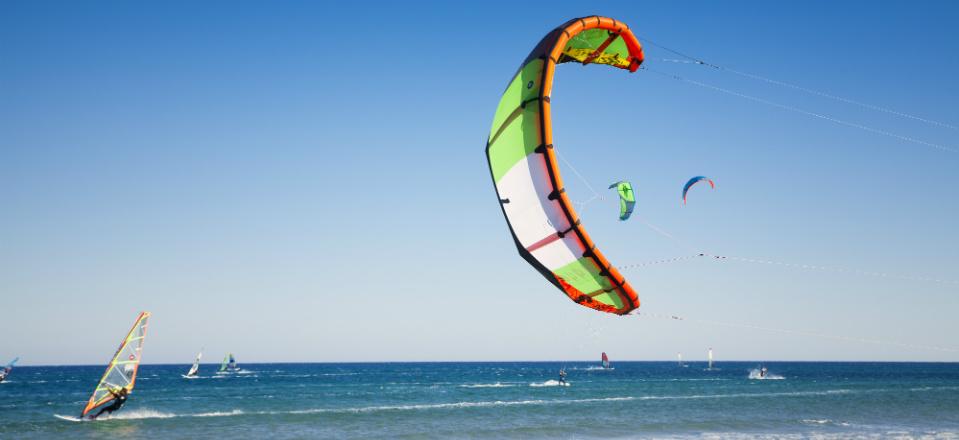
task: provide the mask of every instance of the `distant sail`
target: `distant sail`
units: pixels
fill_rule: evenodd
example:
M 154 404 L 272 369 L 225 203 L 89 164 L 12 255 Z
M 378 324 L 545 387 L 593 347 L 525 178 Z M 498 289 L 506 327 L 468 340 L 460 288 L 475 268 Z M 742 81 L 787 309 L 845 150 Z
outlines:
M 85 417 L 90 412 L 115 399 L 110 391 L 117 392 L 124 388 L 129 394 L 133 390 L 138 369 L 141 360 L 142 348 L 148 323 L 150 312 L 141 312 L 130 331 L 120 345 L 82 413 L 81 417 Z
M 708 369 L 712 370 L 711 369 L 713 368 L 713 352 L 712 348 L 709 348 L 708 353 Z
M 228 370 L 236 370 L 238 369 L 236 361 L 234 356 L 231 352 L 229 355 L 229 362 L 227 366 Z
M 601 358 L 602 360 L 602 365 L 604 369 L 609 369 L 610 367 L 610 363 L 607 355 L 604 351 Z
M 15 363 L 19 360 L 19 356 L 11 361 L 7 364 L 7 365 L 3 367 L 2 371 L 0 371 L 0 382 L 4 381 L 9 375 L 11 372 Z
M 224 358 L 218 371 L 219 372 L 225 372 L 229 363 L 229 361 L 232 356 L 232 354 L 226 354 Z
M 200 351 L 196 357 L 194 362 L 189 370 L 186 375 L 188 377 L 193 377 L 198 375 L 199 364 L 202 356 L 202 350 Z
M 682 354 L 681 353 L 677 353 L 678 362 L 679 366 L 683 366 Z

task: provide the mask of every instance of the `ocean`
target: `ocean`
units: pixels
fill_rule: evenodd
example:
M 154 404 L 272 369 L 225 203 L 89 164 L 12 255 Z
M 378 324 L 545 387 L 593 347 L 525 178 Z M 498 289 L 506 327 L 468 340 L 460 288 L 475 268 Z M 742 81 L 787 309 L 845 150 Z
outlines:
M 0 439 L 80 438 L 245 439 L 278 438 L 729 438 L 959 438 L 959 363 L 892 363 L 768 362 L 768 379 L 755 379 L 756 362 L 722 362 L 709 372 L 704 363 L 689 363 L 683 368 L 675 362 L 614 362 L 612 370 L 601 370 L 596 362 L 580 362 L 241 364 L 241 373 L 215 376 L 216 365 L 202 364 L 199 379 L 182 378 L 189 365 L 143 365 L 128 404 L 113 416 L 93 422 L 76 423 L 56 418 L 55 414 L 78 416 L 105 367 L 101 366 L 17 367 L 0 387 Z M 558 369 L 567 369 L 569 386 L 557 386 Z

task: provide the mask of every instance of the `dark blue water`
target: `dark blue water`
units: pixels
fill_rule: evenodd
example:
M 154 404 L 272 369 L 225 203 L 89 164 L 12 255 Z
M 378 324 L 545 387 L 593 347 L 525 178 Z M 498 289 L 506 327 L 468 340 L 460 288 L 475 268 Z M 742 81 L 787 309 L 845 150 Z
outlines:
M 918 437 L 959 438 L 959 364 L 893 363 L 768 363 L 772 380 L 749 379 L 754 363 L 721 362 L 715 371 L 704 371 L 704 365 L 647 362 L 615 363 L 612 371 L 597 370 L 594 364 L 579 362 L 507 363 L 274 364 L 245 365 L 241 374 L 214 376 L 214 365 L 202 365 L 200 379 L 182 379 L 188 366 L 143 365 L 129 404 L 111 418 L 85 424 L 56 419 L 53 414 L 78 415 L 104 367 L 17 367 L 0 389 L 0 438 L 187 438 L 218 437 L 235 439 L 254 438 L 611 438 L 656 437 L 769 438 Z M 558 370 L 567 367 L 569 387 L 554 386 Z

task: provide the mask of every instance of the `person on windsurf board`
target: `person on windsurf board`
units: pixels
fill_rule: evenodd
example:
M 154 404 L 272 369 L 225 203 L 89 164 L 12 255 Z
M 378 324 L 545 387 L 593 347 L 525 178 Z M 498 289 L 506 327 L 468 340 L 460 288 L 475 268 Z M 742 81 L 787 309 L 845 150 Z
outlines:
M 98 413 L 88 418 L 93 421 L 105 412 L 109 415 L 118 410 L 126 403 L 128 396 L 128 391 L 124 388 L 112 389 L 108 390 L 113 398 L 112 402 L 108 405 L 102 407 Z

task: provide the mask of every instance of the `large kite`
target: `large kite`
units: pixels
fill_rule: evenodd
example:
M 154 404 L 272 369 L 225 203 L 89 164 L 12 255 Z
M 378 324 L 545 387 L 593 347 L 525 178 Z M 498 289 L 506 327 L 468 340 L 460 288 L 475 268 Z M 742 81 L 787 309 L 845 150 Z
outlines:
M 598 64 L 635 72 L 643 60 L 642 47 L 626 25 L 611 18 L 593 16 L 568 21 L 546 35 L 524 61 L 506 89 L 496 110 L 486 150 L 491 173 L 501 206 L 518 250 L 522 257 L 572 300 L 584 306 L 598 310 L 623 315 L 639 307 L 639 300 L 633 288 L 605 258 L 587 234 L 565 191 L 553 145 L 550 111 L 550 98 L 556 65 L 564 63 Z

